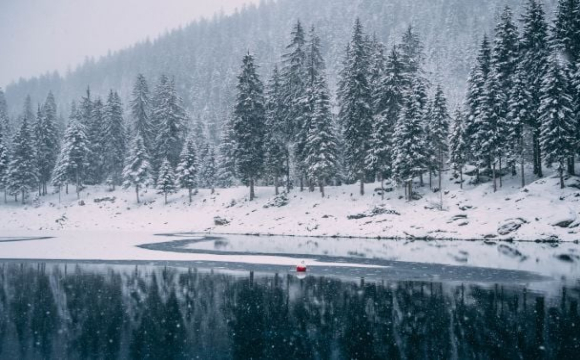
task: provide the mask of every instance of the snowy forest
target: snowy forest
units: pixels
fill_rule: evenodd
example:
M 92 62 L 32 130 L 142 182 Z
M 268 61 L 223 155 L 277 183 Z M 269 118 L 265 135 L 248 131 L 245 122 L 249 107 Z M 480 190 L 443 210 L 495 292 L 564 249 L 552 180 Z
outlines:
M 317 24 L 294 19 L 284 42 L 270 45 L 285 48 L 279 59 L 260 59 L 261 53 L 237 43 L 237 70 L 232 95 L 224 98 L 227 105 L 212 107 L 209 99 L 203 111 L 191 112 L 189 103 L 183 99 L 180 83 L 191 81 L 171 73 L 137 74 L 127 97 L 124 89 L 111 89 L 104 99 L 92 93 L 90 82 L 69 106 L 66 120 L 54 93 L 49 90 L 44 100 L 34 105 L 31 96 L 24 96 L 23 110 L 13 119 L 4 93 L 0 91 L 0 187 L 4 192 L 4 199 L 25 202 L 33 196 L 69 190 L 69 185 L 79 194 L 86 185 L 107 184 L 111 190 L 121 186 L 134 189 L 137 203 L 142 188 L 153 187 L 165 197 L 181 188 L 189 190 L 189 200 L 198 188 L 230 187 L 241 184 L 250 186 L 249 200 L 254 200 L 254 186 L 272 186 L 272 192 L 298 190 L 324 193 L 325 186 L 360 182 L 360 194 L 365 195 L 365 184 L 379 181 L 382 187 L 402 187 L 409 202 L 414 199 L 413 186 L 428 186 L 441 192 L 441 179 L 447 175 L 463 186 L 463 174 L 470 173 L 477 183 L 491 181 L 496 192 L 502 185 L 504 176 L 520 176 L 522 187 L 531 179 L 543 177 L 543 167 L 555 167 L 563 189 L 565 175 L 575 175 L 575 158 L 580 152 L 580 0 L 558 0 L 553 17 L 540 0 L 526 0 L 519 14 L 507 6 L 501 10 L 492 33 L 482 35 L 463 84 L 464 98 L 459 100 L 448 79 L 434 74 L 422 33 L 413 25 L 407 26 L 399 38 L 383 41 L 377 32 L 369 31 L 363 16 L 350 27 L 344 24 L 351 37 L 334 56 L 323 50 L 327 41 Z M 197 85 L 209 87 L 223 84 L 210 79 Z M 274 63 L 263 74 L 262 62 Z M 533 164 L 533 173 L 526 174 L 527 163 Z

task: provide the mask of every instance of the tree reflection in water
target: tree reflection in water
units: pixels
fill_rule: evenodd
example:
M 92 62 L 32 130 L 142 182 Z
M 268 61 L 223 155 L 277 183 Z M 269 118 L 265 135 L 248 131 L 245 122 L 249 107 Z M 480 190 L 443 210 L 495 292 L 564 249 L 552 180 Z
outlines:
M 0 359 L 61 359 L 72 358 L 95 359 L 131 358 L 140 359 L 293 359 L 452 359 L 577 359 L 580 349 L 579 286 L 570 287 L 554 284 L 555 293 L 535 293 L 518 286 L 407 282 L 369 283 L 311 276 L 301 281 L 289 275 L 235 275 L 184 269 L 149 267 L 0 263 Z

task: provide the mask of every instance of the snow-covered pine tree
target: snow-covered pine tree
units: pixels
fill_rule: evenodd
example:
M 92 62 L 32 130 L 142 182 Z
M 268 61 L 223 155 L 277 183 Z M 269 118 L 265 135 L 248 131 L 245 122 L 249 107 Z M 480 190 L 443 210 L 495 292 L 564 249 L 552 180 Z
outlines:
M 287 147 L 285 143 L 285 126 L 281 80 L 277 67 L 275 67 L 271 78 L 266 88 L 266 125 L 265 148 L 265 174 L 273 180 L 276 195 L 279 194 L 280 179 L 285 175 L 287 176 L 286 183 L 287 191 L 290 191 L 290 179 L 289 174 L 290 168 L 290 158 Z
M 168 159 L 164 159 L 159 170 L 157 182 L 157 186 L 158 194 L 164 194 L 165 204 L 168 204 L 167 198 L 168 194 L 176 193 L 177 189 L 176 180 L 172 165 L 171 164 Z
M 403 64 L 400 60 L 400 55 L 394 46 L 386 61 L 385 67 L 381 78 L 373 87 L 373 104 L 374 112 L 373 131 L 371 141 L 370 152 L 366 159 L 367 165 L 367 170 L 374 172 L 381 182 L 381 188 L 384 188 L 384 180 L 393 177 L 392 164 L 392 139 L 396 123 L 403 105 L 406 88 L 406 81 Z
M 238 78 L 238 83 L 237 87 L 238 93 L 236 101 L 232 126 L 235 137 L 236 172 L 244 182 L 250 186 L 250 202 L 255 198 L 254 186 L 256 181 L 262 173 L 263 167 L 265 127 L 265 112 L 263 86 L 258 76 L 254 62 L 254 57 L 249 53 L 243 57 L 242 71 Z
M 494 73 L 495 69 L 492 68 L 487 80 L 485 86 L 480 102 L 480 113 L 473 123 L 475 130 L 471 135 L 471 150 L 477 160 L 479 168 L 484 167 L 492 170 L 492 175 L 494 191 L 497 191 L 497 168 L 498 162 L 501 168 L 501 159 L 504 153 L 505 140 L 508 134 L 507 120 L 503 114 L 503 105 L 506 101 L 504 98 L 505 94 L 501 91 L 499 83 Z
M 457 109 L 454 114 L 453 123 L 449 138 L 450 150 L 450 165 L 454 172 L 454 177 L 459 177 L 460 185 L 461 189 L 463 189 L 463 168 L 468 159 L 468 147 L 465 129 L 465 114 L 459 109 Z
M 217 169 L 214 148 L 207 142 L 202 150 L 201 157 L 204 160 L 201 164 L 199 175 L 200 181 L 205 188 L 211 189 L 211 195 L 215 192 L 216 177 Z
M 132 128 L 134 137 L 137 133 L 141 133 L 147 150 L 149 154 L 154 154 L 155 138 L 156 131 L 151 118 L 151 102 L 149 89 L 147 81 L 143 74 L 138 74 L 133 87 L 131 100 L 130 104 L 131 108 L 131 115 L 133 123 Z
M 358 17 L 355 23 L 351 40 L 347 48 L 345 59 L 340 75 L 338 97 L 340 110 L 339 117 L 343 128 L 345 161 L 350 177 L 360 180 L 360 194 L 364 196 L 364 185 L 366 178 L 366 159 L 370 152 L 370 140 L 372 133 L 372 96 L 369 82 L 369 56 L 367 43 L 360 20 Z
M 531 128 L 532 138 L 532 147 L 534 172 L 538 177 L 543 177 L 542 166 L 542 156 L 540 142 L 540 130 L 541 124 L 539 120 L 540 116 L 539 112 L 542 83 L 546 69 L 548 59 L 550 52 L 548 38 L 548 27 L 544 10 L 541 2 L 537 0 L 528 0 L 522 19 L 522 33 L 520 43 L 520 59 L 522 71 L 524 72 L 525 88 L 529 89 L 531 98 L 528 109 L 530 114 L 527 125 Z
M 418 35 L 413 26 L 409 26 L 403 35 L 401 42 L 398 46 L 398 49 L 401 55 L 401 61 L 404 67 L 404 72 L 407 76 L 407 85 L 409 89 L 416 86 L 414 79 L 417 77 L 422 77 L 422 64 L 424 60 L 424 47 Z
M 337 175 L 338 171 L 338 149 L 337 140 L 334 131 L 333 117 L 331 110 L 330 98 L 327 87 L 324 75 L 320 72 L 314 84 L 314 111 L 313 116 L 310 122 L 310 127 L 304 151 L 304 161 L 307 172 L 308 178 L 318 183 L 322 197 L 325 197 L 324 187 L 329 180 Z
M 574 151 L 575 140 L 574 135 L 576 117 L 573 111 L 573 100 L 569 91 L 570 87 L 568 83 L 567 73 L 560 61 L 557 54 L 553 54 L 549 59 L 548 66 L 543 82 L 541 97 L 540 115 L 541 125 L 541 136 L 540 141 L 546 165 L 550 166 L 556 164 L 560 179 L 561 188 L 565 187 L 563 175 L 567 160 Z
M 575 68 L 580 58 L 580 1 L 576 0 L 558 0 L 558 2 L 553 30 L 553 37 L 552 41 L 554 46 L 564 53 L 564 60 L 567 62 L 565 67 Z
M 306 48 L 306 62 L 305 66 L 306 74 L 306 86 L 301 103 L 302 107 L 296 128 L 294 149 L 296 166 L 297 172 L 301 178 L 306 178 L 310 191 L 313 191 L 316 179 L 308 179 L 308 169 L 305 162 L 306 154 L 305 148 L 307 144 L 312 120 L 315 112 L 316 94 L 316 83 L 317 79 L 325 68 L 324 60 L 321 54 L 321 48 L 320 39 L 312 26 Z
M 71 111 L 70 122 L 65 134 L 61 151 L 53 175 L 53 184 L 60 186 L 65 183 L 68 184 L 75 184 L 76 188 L 77 198 L 80 198 L 80 192 L 87 177 L 89 169 L 89 158 L 91 154 L 89 146 L 89 141 L 86 134 L 85 126 L 78 119 L 78 112 L 74 106 Z
M 10 118 L 9 117 L 7 104 L 3 90 L 0 87 L 0 135 L 4 140 L 4 145 L 6 148 L 10 148 L 11 134 Z
M 484 104 L 482 102 L 486 83 L 489 75 L 491 64 L 491 50 L 488 38 L 484 35 L 475 64 L 471 71 L 468 81 L 468 92 L 466 101 L 467 103 L 468 111 L 465 123 L 466 138 L 468 147 L 470 152 L 470 158 L 476 161 L 475 154 L 471 154 L 471 149 L 474 145 L 473 143 L 474 135 L 479 132 L 477 119 L 479 118 Z
M 507 156 L 508 162 L 515 164 L 519 162 L 520 166 L 521 186 L 525 188 L 525 159 L 526 149 L 524 139 L 524 135 L 525 127 L 533 121 L 530 119 L 532 112 L 532 89 L 527 88 L 527 75 L 523 67 L 523 63 L 519 63 L 517 68 L 512 88 L 509 94 L 509 103 L 507 119 L 509 132 L 507 136 Z
M 126 137 L 123 116 L 123 106 L 119 95 L 111 90 L 108 96 L 107 103 L 105 107 L 104 120 L 104 171 L 106 176 L 110 181 L 113 188 L 117 185 L 121 185 L 123 180 L 122 177 L 126 148 Z M 142 132 L 142 130 L 135 130 L 136 134 Z
M 450 116 L 448 112 L 447 103 L 443 90 L 441 86 L 437 86 L 435 94 L 430 108 L 429 115 L 426 126 L 427 138 L 427 147 L 431 156 L 430 162 L 431 167 L 437 171 L 439 184 L 439 191 L 442 191 L 442 177 L 445 159 L 449 150 L 448 145 Z
M 123 184 L 124 188 L 135 187 L 137 202 L 140 203 L 139 192 L 140 189 L 147 186 L 152 183 L 152 172 L 150 163 L 149 163 L 147 151 L 145 147 L 142 135 L 138 132 L 132 142 L 125 162 L 125 167 L 123 171 Z
M 184 146 L 180 157 L 180 161 L 176 171 L 179 184 L 181 187 L 188 190 L 189 200 L 190 204 L 192 201 L 192 192 L 198 185 L 198 168 L 196 152 L 196 146 L 194 140 L 190 137 Z
M 235 136 L 232 129 L 231 119 L 228 119 L 223 126 L 221 142 L 218 151 L 218 158 L 217 183 L 219 187 L 228 188 L 233 186 L 236 177 L 235 172 L 236 168 L 235 161 L 235 150 L 236 146 L 234 142 Z
M 559 0 L 556 12 L 556 17 L 552 31 L 552 45 L 564 55 L 561 59 L 564 63 L 568 78 L 574 78 L 577 72 L 580 59 L 580 0 Z M 568 174 L 575 175 L 575 156 L 580 150 L 572 153 L 567 161 Z M 575 137 L 577 142 L 580 136 L 580 115 L 575 124 Z M 574 87 L 569 91 L 573 98 L 578 99 L 579 94 Z M 576 106 L 580 106 L 580 104 L 575 104 Z
M 87 182 L 90 184 L 101 184 L 106 178 L 104 177 L 105 173 L 104 165 L 105 165 L 106 148 L 105 117 L 104 119 L 105 106 L 99 97 L 92 102 L 92 113 L 89 126 L 86 128 L 90 146 L 89 146 L 91 153 L 89 157 L 89 165 L 87 177 Z
M 26 104 L 19 131 L 14 135 L 12 153 L 8 171 L 7 182 L 9 193 L 17 197 L 19 193 L 22 197 L 22 202 L 24 205 L 27 195 L 37 186 L 38 180 L 38 165 L 36 161 L 36 152 L 34 148 L 34 136 L 28 121 L 30 121 L 28 111 L 29 104 Z
M 59 195 L 59 200 L 60 202 L 61 189 L 64 185 L 66 188 L 66 192 L 68 195 L 68 185 L 71 179 L 75 179 L 72 173 L 72 169 L 69 163 L 68 155 L 65 149 L 66 143 L 63 135 L 63 139 L 58 157 L 54 168 L 52 172 L 51 179 L 51 184 L 57 188 Z M 78 110 L 75 101 L 72 101 L 70 113 L 69 118 L 69 123 L 65 130 L 64 135 L 65 135 L 74 122 L 78 120 Z
M 406 100 L 395 128 L 393 143 L 393 167 L 395 176 L 398 181 L 405 185 L 405 192 L 408 200 L 413 200 L 412 182 L 414 178 L 422 174 L 427 168 L 427 154 L 423 123 L 424 115 L 421 109 L 421 94 L 413 87 Z
M 291 41 L 286 47 L 286 52 L 282 57 L 283 65 L 281 71 L 281 93 L 283 101 L 280 103 L 284 120 L 283 128 L 284 141 L 288 154 L 291 155 L 291 149 L 294 145 L 295 137 L 301 126 L 299 122 L 302 118 L 305 102 L 304 98 L 306 91 L 308 76 L 306 70 L 307 55 L 306 48 L 306 38 L 304 30 L 299 19 L 294 26 L 291 33 Z M 298 174 L 301 178 L 303 174 Z
M 512 88 L 516 70 L 519 59 L 519 36 L 517 27 L 513 22 L 513 15 L 509 6 L 506 6 L 501 14 L 500 19 L 495 29 L 495 34 L 491 60 L 491 65 L 493 69 L 491 73 L 495 78 L 494 80 L 497 84 L 497 90 L 499 95 L 496 101 L 501 101 L 497 108 L 499 119 L 499 140 L 498 159 L 500 172 L 503 166 L 502 161 L 506 158 L 507 138 L 507 134 L 510 130 L 506 120 L 509 109 L 509 96 Z M 502 176 L 499 176 L 500 187 L 503 185 L 502 180 Z
M 5 142 L 4 137 L 0 137 L 0 190 L 4 190 L 4 202 L 7 203 L 7 192 L 8 194 L 7 186 L 8 178 L 7 178 L 9 166 L 9 152 L 7 148 L 4 143 Z
M 90 87 L 87 87 L 85 95 L 81 99 L 81 101 L 78 110 L 78 117 L 80 121 L 84 126 L 87 132 L 89 131 L 93 114 L 93 100 L 92 102 Z
M 185 130 L 186 113 L 182 106 L 182 101 L 176 92 L 174 79 L 160 82 L 160 86 L 157 90 L 156 99 L 154 103 L 153 113 L 157 122 L 156 151 L 156 159 L 154 163 L 158 164 L 166 158 L 174 168 L 178 164 L 184 140 Z

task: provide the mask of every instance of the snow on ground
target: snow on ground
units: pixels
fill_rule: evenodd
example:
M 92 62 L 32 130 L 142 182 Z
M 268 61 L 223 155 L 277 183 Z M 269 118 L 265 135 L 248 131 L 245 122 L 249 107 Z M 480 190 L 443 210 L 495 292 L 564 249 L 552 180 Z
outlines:
M 136 204 L 134 190 L 117 190 L 111 193 L 101 186 L 89 187 L 81 195 L 81 203 L 74 193 L 63 195 L 60 202 L 56 194 L 41 198 L 38 205 L 0 204 L 0 236 L 8 231 L 25 235 L 27 231 L 91 230 L 157 232 L 205 232 L 239 234 L 250 233 L 307 236 L 342 236 L 395 238 L 480 239 L 551 240 L 574 241 L 580 238 L 580 189 L 570 186 L 560 191 L 557 178 L 551 176 L 535 181 L 521 190 L 518 177 L 506 176 L 503 188 L 494 194 L 491 182 L 475 186 L 466 184 L 464 190 L 447 181 L 444 185 L 444 212 L 438 209 L 440 194 L 430 191 L 428 185 L 422 188 L 416 187 L 423 198 L 412 202 L 405 202 L 400 188 L 386 194 L 384 200 L 373 191 L 379 184 L 368 184 L 366 196 L 358 195 L 358 185 L 328 187 L 324 199 L 316 192 L 294 190 L 289 194 L 286 205 L 284 199 L 274 197 L 273 188 L 257 187 L 257 198 L 253 203 L 247 200 L 248 190 L 244 187 L 217 190 L 213 196 L 208 190 L 200 190 L 190 205 L 186 191 L 171 195 L 169 204 L 165 205 L 162 197 L 150 189 L 142 192 L 143 204 Z M 580 186 L 580 178 L 567 179 L 567 184 Z M 215 217 L 225 219 L 229 224 L 215 225 Z M 96 202 L 107 197 L 115 200 Z

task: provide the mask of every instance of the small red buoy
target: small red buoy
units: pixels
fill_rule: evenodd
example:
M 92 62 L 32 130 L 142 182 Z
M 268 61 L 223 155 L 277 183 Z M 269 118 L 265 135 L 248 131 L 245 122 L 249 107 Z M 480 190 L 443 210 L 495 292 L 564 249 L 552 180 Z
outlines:
M 303 260 L 297 267 L 296 270 L 298 272 L 306 272 L 307 269 L 305 264 Z

